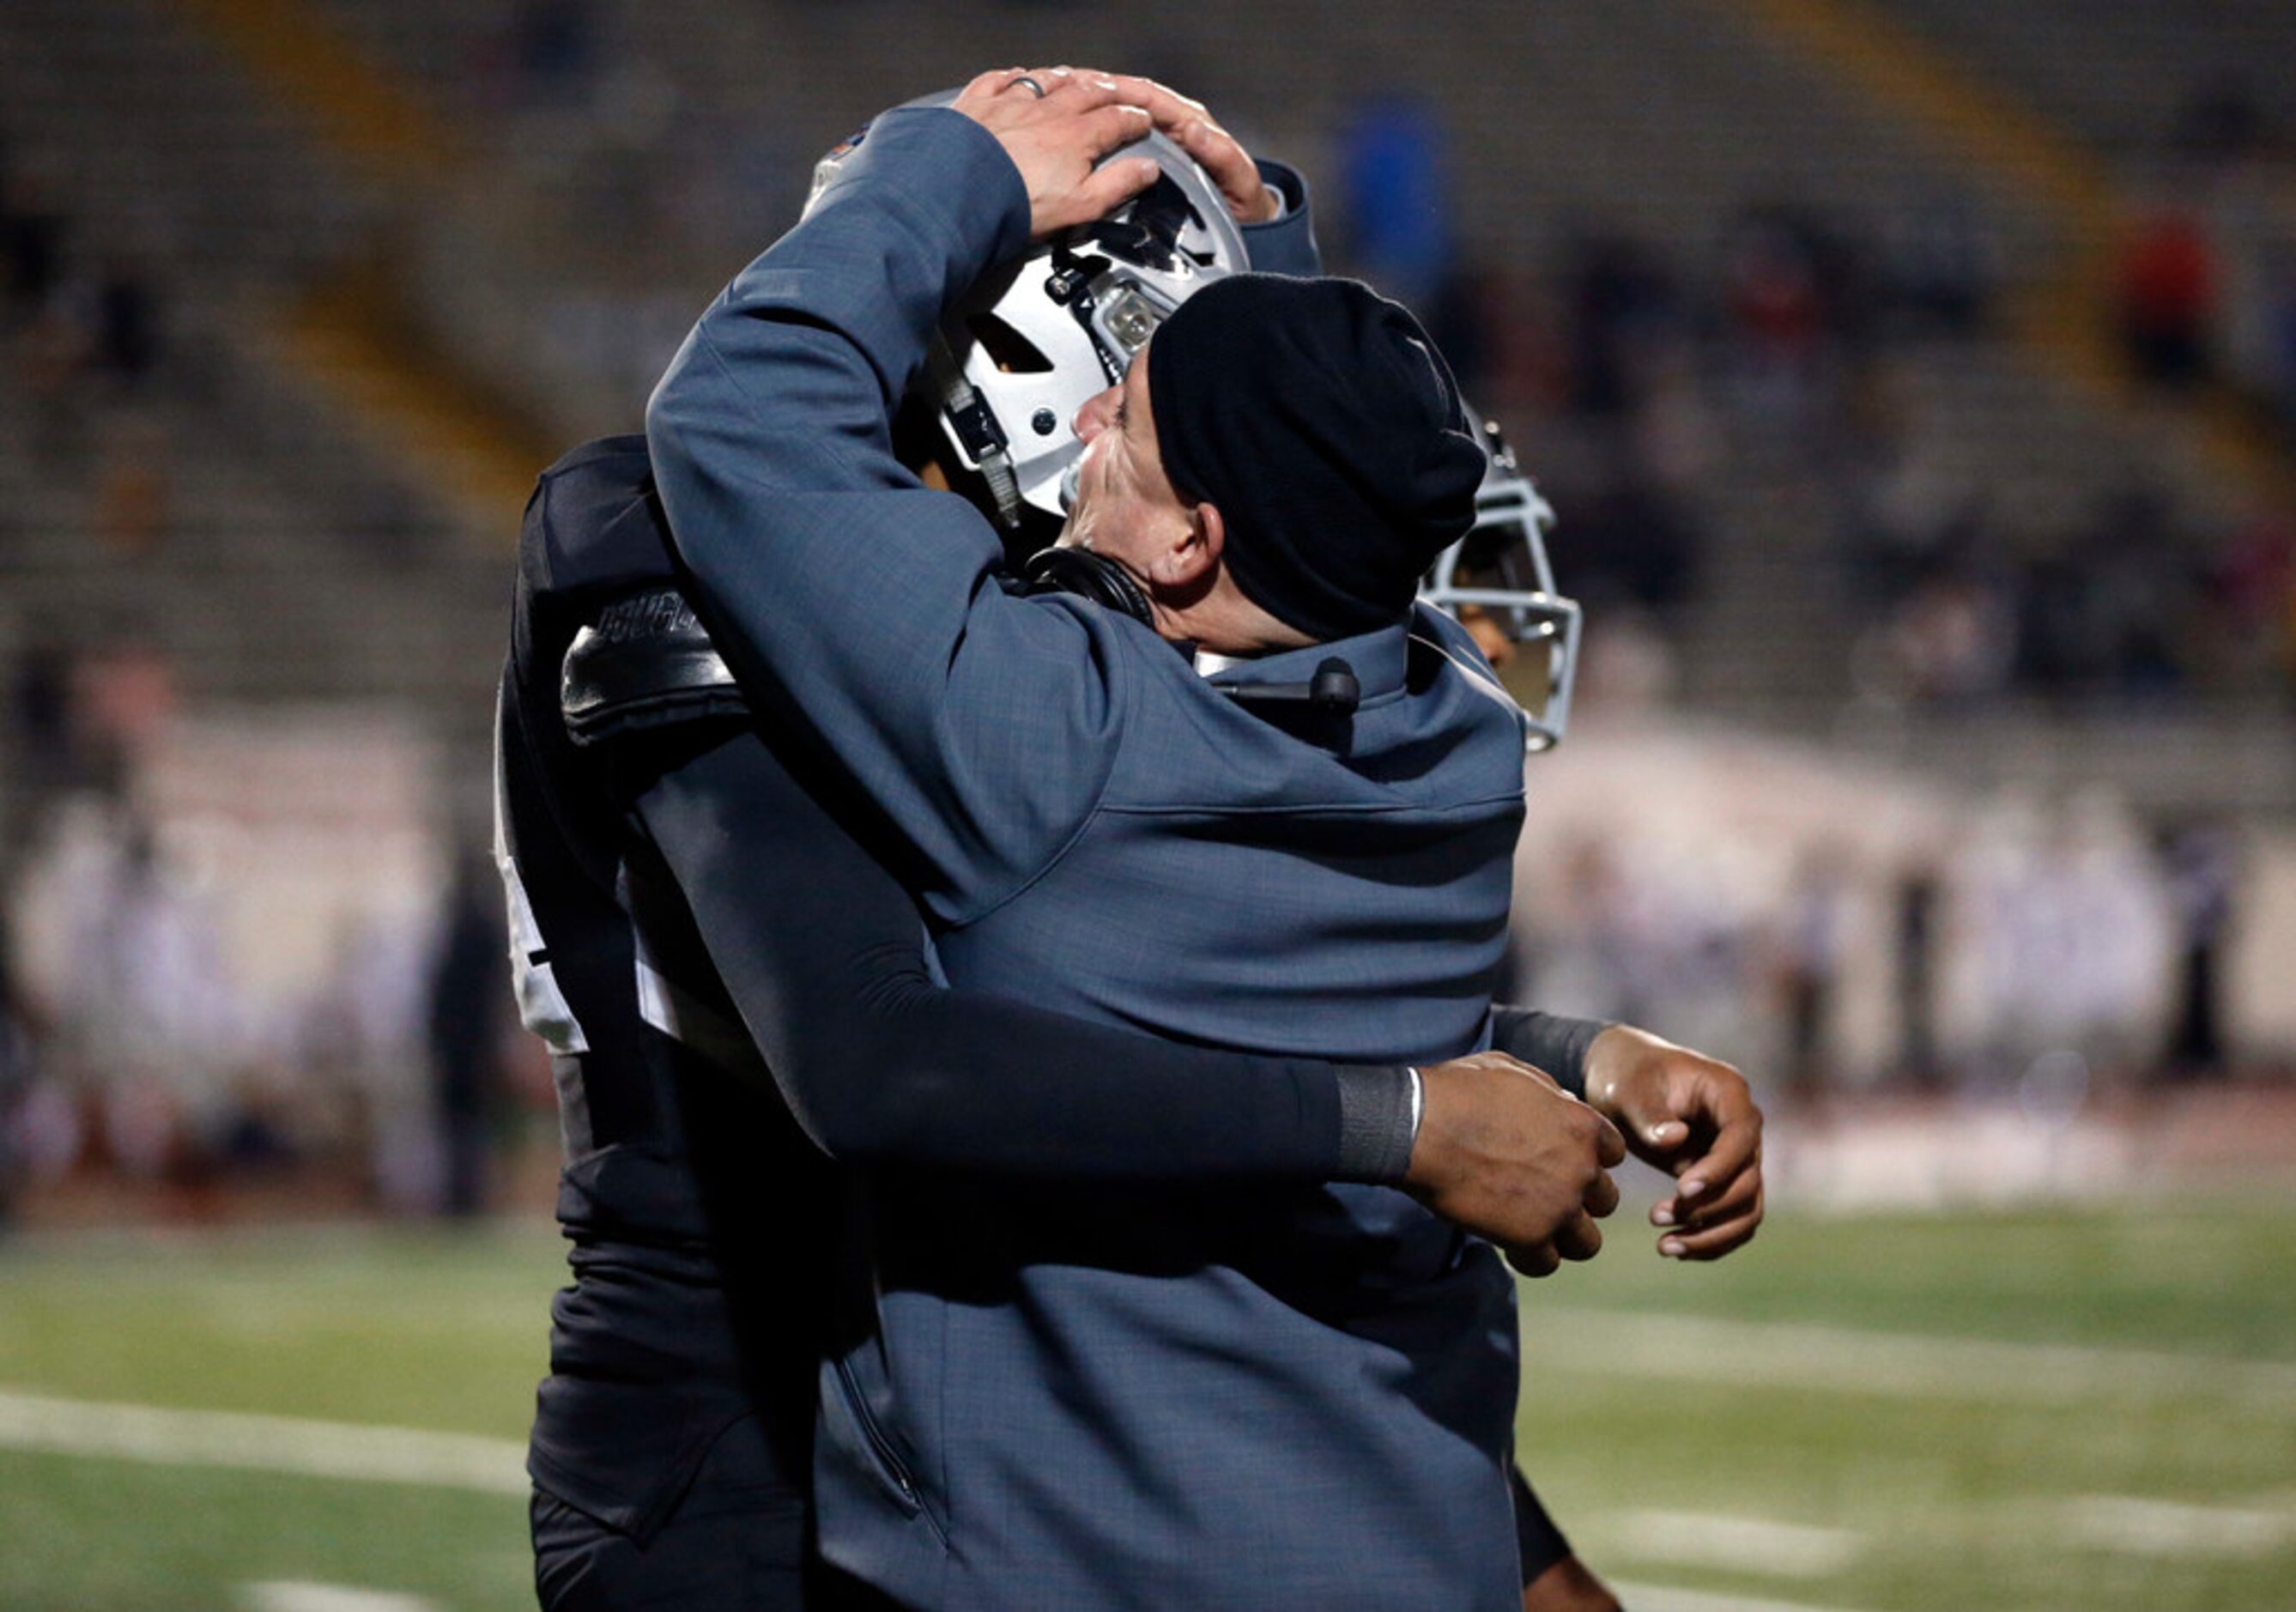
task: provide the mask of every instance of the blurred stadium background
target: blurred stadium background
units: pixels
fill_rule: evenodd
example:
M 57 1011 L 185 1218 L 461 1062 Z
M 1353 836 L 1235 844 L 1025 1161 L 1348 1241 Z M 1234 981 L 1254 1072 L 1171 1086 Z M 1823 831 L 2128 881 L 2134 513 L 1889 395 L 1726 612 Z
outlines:
M 0 7 L 0 1608 L 482 1608 L 527 1601 L 519 1451 L 560 1263 L 546 1221 L 555 1144 L 545 1067 L 510 1025 L 486 832 L 486 738 L 517 513 L 536 470 L 580 438 L 634 427 L 652 380 L 702 302 L 794 214 L 814 156 L 879 106 L 1004 62 L 1088 61 L 1163 76 L 1311 175 L 1329 259 L 1418 306 L 1559 510 L 1555 564 L 1590 620 L 1578 718 L 1563 748 L 1533 762 L 1516 954 L 1524 1000 L 1641 1021 L 1740 1062 L 1773 1108 L 1773 1223 L 1751 1251 L 1710 1271 L 1664 1268 L 1623 1230 L 1602 1262 L 1526 1291 L 1528 1464 L 1587 1555 L 1650 1608 L 2280 1608 L 2296 1567 L 2296 11 L 2277 0 L 1366 0 L 1159 9 L 960 0 L 7 0 Z

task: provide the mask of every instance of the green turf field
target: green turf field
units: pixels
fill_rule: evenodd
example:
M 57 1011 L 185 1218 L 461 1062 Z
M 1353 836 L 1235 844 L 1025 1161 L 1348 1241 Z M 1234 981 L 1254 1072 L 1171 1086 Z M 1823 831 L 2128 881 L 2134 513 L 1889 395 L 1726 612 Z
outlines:
M 2248 1205 L 2083 1213 L 1824 1221 L 1779 1215 L 1743 1256 L 1713 1268 L 1668 1265 L 1622 1226 L 1599 1263 L 1526 1288 L 1525 1462 L 1586 1555 L 1655 1612 L 1755 1612 L 1769 1608 L 2281 1608 L 2296 1602 L 2296 1206 Z M 390 1231 L 278 1232 L 177 1239 L 37 1238 L 0 1248 L 0 1608 L 482 1608 L 530 1605 L 514 1454 L 541 1362 L 544 1302 L 560 1274 L 555 1239 L 538 1227 L 454 1237 Z M 480 1435 L 390 1442 L 312 1421 Z M 280 1583 L 396 1594 L 401 1600 L 348 1600 Z

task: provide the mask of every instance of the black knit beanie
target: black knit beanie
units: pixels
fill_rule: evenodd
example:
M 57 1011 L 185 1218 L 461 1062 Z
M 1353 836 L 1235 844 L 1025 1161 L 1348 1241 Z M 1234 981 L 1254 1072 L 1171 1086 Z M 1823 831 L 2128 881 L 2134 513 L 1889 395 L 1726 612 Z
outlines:
M 1387 626 L 1406 613 L 1421 576 L 1444 549 L 1469 530 L 1486 460 L 1447 366 L 1409 311 L 1355 281 L 1246 274 L 1218 280 L 1195 293 L 1160 326 L 1147 350 L 1150 397 L 1164 470 L 1182 495 L 1214 504 L 1226 522 L 1226 562 L 1245 596 L 1284 622 L 1323 642 Z

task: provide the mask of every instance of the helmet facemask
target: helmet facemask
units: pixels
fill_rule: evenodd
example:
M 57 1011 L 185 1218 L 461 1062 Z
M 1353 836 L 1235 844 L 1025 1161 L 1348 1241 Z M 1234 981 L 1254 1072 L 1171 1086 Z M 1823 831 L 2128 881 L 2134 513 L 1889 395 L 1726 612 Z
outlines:
M 1533 754 L 1559 744 L 1568 726 L 1582 623 L 1579 604 L 1556 590 L 1543 537 L 1555 518 L 1552 508 L 1519 469 L 1496 424 L 1485 422 L 1482 432 L 1488 464 L 1476 502 L 1474 524 L 1465 536 L 1441 554 L 1423 581 L 1419 597 L 1459 620 L 1480 612 L 1529 662 L 1537 706 L 1526 710 L 1526 744 Z

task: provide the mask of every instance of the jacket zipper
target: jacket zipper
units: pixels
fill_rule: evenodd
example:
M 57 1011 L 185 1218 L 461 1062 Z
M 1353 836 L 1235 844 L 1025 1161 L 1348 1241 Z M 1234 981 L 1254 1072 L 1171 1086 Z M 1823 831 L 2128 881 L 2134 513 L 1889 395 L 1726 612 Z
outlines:
M 910 1509 L 922 1510 L 922 1503 L 907 1468 L 877 1423 L 854 1378 L 848 1361 L 841 1357 L 835 1361 L 835 1369 L 846 1402 L 882 1471 L 889 1476 Z

